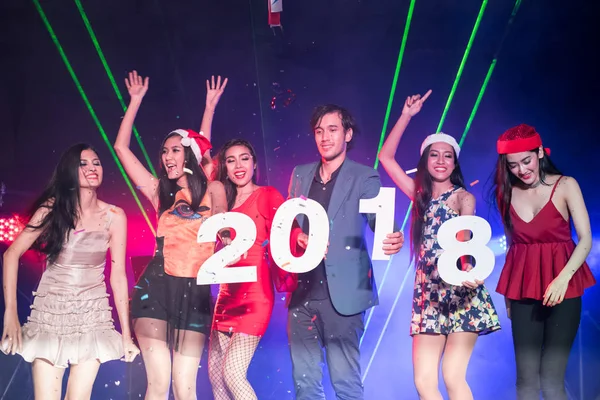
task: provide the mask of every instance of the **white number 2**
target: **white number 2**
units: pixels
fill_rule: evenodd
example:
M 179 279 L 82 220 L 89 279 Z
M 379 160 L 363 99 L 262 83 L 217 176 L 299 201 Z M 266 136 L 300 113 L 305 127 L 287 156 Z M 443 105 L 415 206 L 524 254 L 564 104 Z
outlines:
M 440 247 L 444 250 L 438 260 L 437 266 L 440 277 L 449 284 L 460 286 L 465 281 L 483 280 L 489 276 L 493 270 L 495 263 L 495 254 L 487 245 L 491 239 L 492 233 L 491 228 L 488 222 L 482 218 L 475 216 L 460 216 L 448 220 L 441 225 L 438 231 L 437 238 Z M 476 259 L 476 266 L 470 271 L 462 271 L 457 268 L 457 262 L 459 258 L 468 254 Z M 457 232 L 468 230 L 472 232 L 472 236 L 471 240 L 464 242 L 460 241 L 456 238 Z
M 229 212 L 225 213 L 213 215 L 203 222 L 198 232 L 197 239 L 197 243 L 214 242 L 217 234 L 222 228 L 233 228 L 236 233 L 235 239 L 231 243 L 212 255 L 211 257 L 204 262 L 197 275 L 197 284 L 201 285 L 230 283 L 253 282 L 257 281 L 257 266 L 248 266 L 227 268 L 227 265 L 231 263 L 250 249 L 256 240 L 257 232 L 254 222 L 250 217 L 244 214 L 235 212 Z
M 370 199 L 361 199 L 359 205 L 359 213 L 372 213 L 376 214 L 376 218 L 374 234 L 374 242 L 372 256 L 372 260 L 389 260 L 390 256 L 384 254 L 383 248 L 383 241 L 389 233 L 393 232 L 394 226 L 394 222 L 395 188 L 381 187 L 377 197 Z
M 327 250 L 329 234 L 329 224 L 326 210 L 317 202 L 310 199 L 295 198 L 286 201 L 277 210 L 272 223 L 270 241 L 271 255 L 276 264 L 283 270 L 293 273 L 304 273 L 316 268 L 323 259 Z M 297 258 L 290 253 L 290 238 L 293 222 L 298 214 L 304 214 L 309 221 L 309 239 L 307 248 L 303 255 Z

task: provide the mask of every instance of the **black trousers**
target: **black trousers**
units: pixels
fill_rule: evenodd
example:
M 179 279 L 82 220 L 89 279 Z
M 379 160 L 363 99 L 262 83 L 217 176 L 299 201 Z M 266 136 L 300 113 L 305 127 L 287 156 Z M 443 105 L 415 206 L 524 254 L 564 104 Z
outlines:
M 579 327 L 581 312 L 581 297 L 564 300 L 561 304 L 551 307 L 544 307 L 541 301 L 527 300 L 511 301 L 511 311 L 512 331 L 517 369 L 517 400 L 539 400 L 541 390 L 544 400 L 567 400 L 564 384 L 565 374 L 570 351 Z
M 306 301 L 299 305 L 291 307 L 288 312 L 288 332 L 293 369 L 293 375 L 297 400 L 326 400 L 322 384 L 324 359 L 323 349 L 324 347 L 330 378 L 338 400 L 364 400 L 364 394 L 361 376 L 359 342 L 364 330 L 364 313 L 348 316 L 341 315 L 334 308 L 329 299 Z

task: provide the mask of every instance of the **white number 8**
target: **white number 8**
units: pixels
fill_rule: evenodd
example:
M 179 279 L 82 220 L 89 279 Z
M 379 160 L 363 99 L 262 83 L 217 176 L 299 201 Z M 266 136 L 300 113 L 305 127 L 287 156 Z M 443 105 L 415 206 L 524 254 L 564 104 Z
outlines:
M 438 230 L 437 239 L 439 244 L 443 251 L 437 262 L 437 266 L 440 277 L 449 284 L 460 286 L 465 281 L 485 280 L 491 273 L 495 265 L 495 254 L 487 245 L 491 239 L 492 233 L 491 228 L 488 222 L 482 218 L 475 216 L 460 216 L 451 219 L 443 223 Z M 476 266 L 470 271 L 462 271 L 457 268 L 457 262 L 459 258 L 468 255 L 474 257 L 476 261 Z M 469 241 L 463 242 L 456 239 L 457 232 L 468 230 L 472 232 L 472 237 Z

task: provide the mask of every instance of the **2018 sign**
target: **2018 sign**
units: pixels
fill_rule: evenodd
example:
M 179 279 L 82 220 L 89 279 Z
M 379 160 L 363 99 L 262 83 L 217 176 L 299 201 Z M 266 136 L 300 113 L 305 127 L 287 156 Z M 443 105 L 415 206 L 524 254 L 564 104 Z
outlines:
M 330 230 L 329 220 L 325 209 L 316 201 L 303 198 L 294 198 L 286 201 L 280 206 L 274 217 L 269 240 L 272 258 L 281 269 L 293 273 L 304 273 L 316 268 L 326 254 Z M 438 270 L 441 278 L 449 284 L 458 285 L 465 281 L 483 280 L 491 274 L 495 263 L 494 253 L 487 245 L 491 238 L 491 228 L 488 222 L 478 216 L 460 216 L 445 222 L 438 230 L 438 242 L 444 251 L 438 260 Z M 249 282 L 256 282 L 257 278 L 256 266 L 227 267 L 249 250 L 256 240 L 257 231 L 253 220 L 245 214 L 234 212 L 228 212 L 211 216 L 201 225 L 197 237 L 199 243 L 214 242 L 218 231 L 225 228 L 233 228 L 236 233 L 235 239 L 210 257 L 198 272 L 197 281 L 198 285 Z M 392 232 L 394 224 L 395 188 L 381 188 L 377 197 L 370 199 L 361 199 L 359 209 L 360 213 L 371 213 L 376 215 L 372 260 L 388 260 L 389 256 L 384 254 L 382 247 L 387 234 Z M 293 223 L 296 217 L 303 213 L 309 221 L 310 228 L 308 245 L 302 257 L 296 257 L 291 254 L 289 243 Z M 465 255 L 474 256 L 478 266 L 470 271 L 459 271 L 456 266 L 457 259 Z M 457 240 L 456 234 L 467 229 L 473 233 L 471 240 L 464 242 Z

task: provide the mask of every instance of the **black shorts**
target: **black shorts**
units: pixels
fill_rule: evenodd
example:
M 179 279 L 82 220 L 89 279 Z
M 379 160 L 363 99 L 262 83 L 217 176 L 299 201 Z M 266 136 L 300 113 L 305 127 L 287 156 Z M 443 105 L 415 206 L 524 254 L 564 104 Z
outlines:
M 167 341 L 172 342 L 173 330 L 185 330 L 207 334 L 211 331 L 212 315 L 214 306 L 212 298 L 210 285 L 197 285 L 196 278 L 190 278 L 176 277 L 166 274 L 164 270 L 164 259 L 162 253 L 162 238 L 157 238 L 157 252 L 138 281 L 134 289 L 130 303 L 131 319 L 146 318 L 156 319 L 167 322 Z

